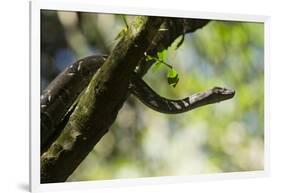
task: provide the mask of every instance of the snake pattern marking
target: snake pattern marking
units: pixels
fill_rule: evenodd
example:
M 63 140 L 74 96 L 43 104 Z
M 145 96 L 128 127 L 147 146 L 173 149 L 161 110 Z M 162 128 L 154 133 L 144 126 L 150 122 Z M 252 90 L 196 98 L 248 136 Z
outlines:
M 41 94 L 41 148 L 56 131 L 56 129 L 77 98 L 84 90 L 94 75 L 106 60 L 107 56 L 103 55 L 93 55 L 79 60 L 68 67 L 53 80 Z M 235 93 L 234 90 L 224 88 L 216 87 L 205 92 L 193 95 L 180 100 L 172 100 L 160 96 L 154 91 L 134 72 L 130 82 L 129 91 L 139 99 L 143 103 L 154 110 L 162 113 L 173 114 L 182 113 L 203 105 L 201 103 L 208 104 L 228 99 L 233 97 Z

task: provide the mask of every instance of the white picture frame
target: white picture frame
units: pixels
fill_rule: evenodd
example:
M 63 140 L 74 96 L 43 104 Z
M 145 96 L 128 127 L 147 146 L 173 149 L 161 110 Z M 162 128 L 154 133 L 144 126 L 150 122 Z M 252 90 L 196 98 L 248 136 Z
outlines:
M 169 10 L 146 8 L 115 6 L 105 6 L 93 3 L 74 2 L 52 1 L 46 0 L 44 1 L 32 1 L 30 4 L 30 87 L 30 172 L 30 190 L 33 192 L 38 192 L 59 190 L 88 189 L 106 187 L 112 187 L 129 186 L 147 184 L 176 183 L 197 181 L 231 179 L 267 176 L 269 173 L 269 65 L 269 39 L 270 35 L 269 32 L 270 18 L 266 16 L 219 13 L 194 12 L 182 10 Z M 101 13 L 126 14 L 160 16 L 165 16 L 206 19 L 225 20 L 238 21 L 259 22 L 263 22 L 265 30 L 264 39 L 264 59 L 265 101 L 264 118 L 265 122 L 264 127 L 264 159 L 264 171 L 242 172 L 228 173 L 208 174 L 185 176 L 140 178 L 136 179 L 124 179 L 97 181 L 63 183 L 45 184 L 40 184 L 40 99 L 40 66 L 35 64 L 40 63 L 40 9 L 79 11 Z

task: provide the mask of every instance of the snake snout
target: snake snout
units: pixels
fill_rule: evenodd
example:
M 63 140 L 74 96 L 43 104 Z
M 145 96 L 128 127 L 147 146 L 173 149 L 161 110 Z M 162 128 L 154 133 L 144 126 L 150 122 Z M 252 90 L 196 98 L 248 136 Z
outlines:
M 227 97 L 227 99 L 232 98 L 235 94 L 235 90 L 221 87 L 215 87 L 212 89 L 213 93 L 217 93 L 215 94 L 223 96 Z

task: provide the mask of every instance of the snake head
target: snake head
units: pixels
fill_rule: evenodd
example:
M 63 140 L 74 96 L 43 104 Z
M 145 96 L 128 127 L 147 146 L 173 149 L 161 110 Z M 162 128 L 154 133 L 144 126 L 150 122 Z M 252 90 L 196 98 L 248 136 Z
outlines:
M 226 100 L 231 98 L 234 97 L 235 93 L 235 90 L 221 87 L 215 87 L 211 89 L 212 94 L 216 97 L 221 100 Z

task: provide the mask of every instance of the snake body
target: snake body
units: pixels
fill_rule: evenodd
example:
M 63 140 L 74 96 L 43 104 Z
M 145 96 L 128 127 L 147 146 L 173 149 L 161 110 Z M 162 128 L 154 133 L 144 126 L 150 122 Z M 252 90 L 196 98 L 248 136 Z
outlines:
M 51 136 L 55 131 L 57 126 L 63 118 L 68 110 L 71 106 L 78 96 L 88 84 L 91 78 L 97 71 L 99 69 L 106 59 L 106 57 L 102 56 L 92 56 L 81 59 L 76 62 L 68 67 L 55 78 L 42 92 L 40 101 L 41 105 L 41 146 L 45 144 L 46 142 Z
M 52 81 L 42 93 L 41 98 L 41 146 L 45 144 L 54 132 L 55 134 L 56 129 L 67 113 L 77 98 L 86 87 L 93 76 L 103 64 L 108 56 L 97 55 L 95 56 L 90 56 L 82 59 L 69 66 Z M 231 98 L 234 96 L 234 90 L 216 87 L 206 92 L 193 95 L 180 100 L 172 100 L 160 96 L 154 91 L 135 73 L 132 76 L 129 88 L 129 91 L 139 99 L 143 103 L 154 110 L 162 113 L 175 114 L 188 111 L 202 105 L 201 103 L 208 104 Z

